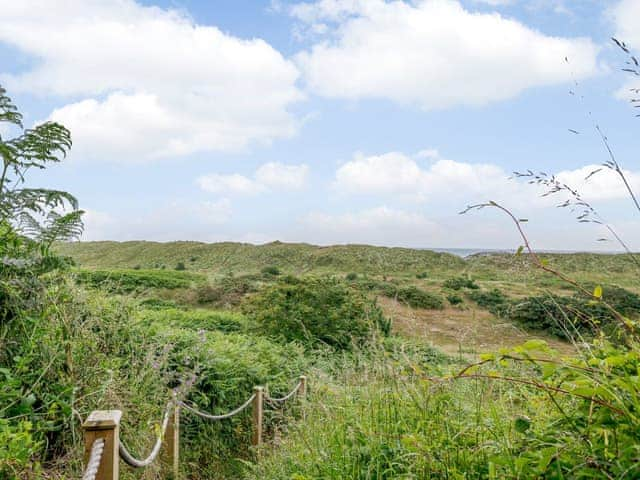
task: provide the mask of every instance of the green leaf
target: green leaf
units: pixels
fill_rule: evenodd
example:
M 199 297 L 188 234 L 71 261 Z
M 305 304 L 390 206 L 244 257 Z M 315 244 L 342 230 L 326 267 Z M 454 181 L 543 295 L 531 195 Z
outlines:
M 516 257 L 521 256 L 522 253 L 524 249 L 524 246 L 522 245 L 520 245 L 517 250 L 515 254 Z
M 531 421 L 528 417 L 524 416 L 519 416 L 521 417 L 516 418 L 514 422 L 514 426 L 517 432 L 522 433 L 524 433 L 530 429 L 531 425 Z

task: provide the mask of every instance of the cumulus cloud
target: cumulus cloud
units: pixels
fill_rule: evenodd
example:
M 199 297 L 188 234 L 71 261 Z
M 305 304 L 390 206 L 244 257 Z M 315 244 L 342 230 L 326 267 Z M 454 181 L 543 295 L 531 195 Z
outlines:
M 636 0 L 620 0 L 611 10 L 611 14 L 615 23 L 617 37 L 636 50 L 640 51 L 640 30 L 638 27 L 638 18 L 640 18 L 640 1 Z
M 179 11 L 143 6 L 132 0 L 63 0 L 54 2 L 38 0 L 0 0 L 0 41 L 34 57 L 33 65 L 18 73 L 2 75 L 1 80 L 11 90 L 57 95 L 68 99 L 69 103 L 55 110 L 50 117 L 69 126 L 74 136 L 74 156 L 109 158 L 113 160 L 139 160 L 204 151 L 231 151 L 241 149 L 254 142 L 266 142 L 293 135 L 298 123 L 288 108 L 303 97 L 296 85 L 298 70 L 293 64 L 262 39 L 240 39 L 224 33 L 214 26 L 199 25 Z
M 618 39 L 624 42 L 635 52 L 640 52 L 640 28 L 638 28 L 638 18 L 640 18 L 640 0 L 620 0 L 610 11 L 610 15 L 613 20 L 616 32 L 615 35 Z M 622 98 L 637 98 L 637 94 L 631 94 L 632 90 L 640 89 L 640 80 L 634 79 L 627 82 L 622 89 L 618 92 L 618 96 Z
M 357 153 L 352 160 L 345 163 L 337 169 L 332 187 L 342 194 L 385 195 L 422 202 L 447 203 L 457 208 L 468 202 L 493 200 L 512 206 L 547 206 L 559 203 L 564 200 L 565 196 L 547 197 L 535 197 L 545 191 L 540 188 L 523 188 L 523 182 L 511 178 L 511 173 L 494 164 L 461 162 L 442 158 L 434 150 L 425 150 L 413 156 L 398 152 L 393 152 L 369 156 Z M 587 165 L 576 169 L 555 172 L 557 179 L 576 190 L 588 201 L 615 200 L 625 198 L 627 194 L 620 177 L 612 170 L 596 165 Z M 624 170 L 625 174 L 633 189 L 640 192 L 640 172 Z M 596 174 L 589 176 L 596 169 Z
M 453 0 L 424 0 L 416 2 L 373 0 L 321 0 L 316 2 L 295 5 L 290 13 L 304 24 L 313 26 L 325 22 L 332 26 L 322 40 L 296 57 L 310 90 L 322 96 L 349 99 L 382 98 L 405 104 L 414 104 L 424 109 L 444 108 L 459 105 L 481 105 L 514 97 L 528 88 L 566 83 L 571 80 L 571 72 L 564 61 L 565 57 L 570 57 L 574 76 L 580 78 L 594 74 L 597 70 L 597 48 L 590 39 L 556 37 L 545 35 L 518 22 L 495 13 L 472 13 Z
M 309 169 L 307 165 L 287 165 L 277 162 L 268 162 L 259 167 L 251 178 L 238 174 L 223 174 L 213 173 L 199 177 L 196 182 L 202 190 L 212 193 L 230 195 L 253 195 L 272 190 L 298 190 L 304 187 L 307 179 Z

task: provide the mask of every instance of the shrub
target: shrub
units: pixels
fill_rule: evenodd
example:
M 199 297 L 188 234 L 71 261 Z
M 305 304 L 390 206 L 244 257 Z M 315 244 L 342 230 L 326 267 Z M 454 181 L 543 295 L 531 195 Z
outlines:
M 470 299 L 477 303 L 480 307 L 484 308 L 497 315 L 503 314 L 505 307 L 509 300 L 507 296 L 497 288 L 488 291 L 482 290 L 472 290 L 468 295 Z
M 251 276 L 245 276 L 239 277 L 227 276 L 217 281 L 214 285 L 205 284 L 197 288 L 196 293 L 197 302 L 201 304 L 215 304 L 221 306 L 232 306 L 239 305 L 246 294 L 257 291 L 255 279 Z
M 178 262 L 176 265 L 175 270 L 179 271 L 183 271 L 186 270 L 186 267 L 184 263 L 182 262 Z
M 416 274 L 416 278 L 419 279 L 426 279 L 428 275 L 426 271 L 425 272 L 421 272 Z
M 277 276 L 281 274 L 281 272 L 277 266 L 266 266 L 262 268 L 261 273 L 266 276 Z
M 454 290 L 460 290 L 461 288 L 474 289 L 478 289 L 479 287 L 472 278 L 466 277 L 458 276 L 460 277 L 455 277 L 448 279 L 443 282 L 443 287 L 448 288 Z
M 170 300 L 166 300 L 157 298 L 148 298 L 141 301 L 139 305 L 144 308 L 151 309 L 160 309 L 173 308 L 177 308 L 178 306 L 175 301 Z
M 346 280 L 349 281 L 354 281 L 358 279 L 358 277 L 357 273 L 353 272 L 349 272 L 345 277 Z
M 260 329 L 269 334 L 287 341 L 297 340 L 309 345 L 326 344 L 339 349 L 348 349 L 354 344 L 362 343 L 371 337 L 375 327 L 385 330 L 385 318 L 375 303 L 337 279 L 329 278 L 312 278 L 298 279 L 291 278 L 267 287 L 252 297 L 243 307 Z
M 463 298 L 459 295 L 455 293 L 451 293 L 446 296 L 448 302 L 453 306 L 462 304 L 464 302 Z
M 390 283 L 387 283 L 381 287 L 381 293 L 385 296 L 396 299 L 401 302 L 404 303 L 413 308 L 432 309 L 440 309 L 444 308 L 444 300 L 438 295 L 430 293 L 413 286 L 400 287 Z
M 141 265 L 138 264 L 134 266 L 133 269 L 135 270 L 139 270 L 141 269 Z
M 139 291 L 150 288 L 162 288 L 169 289 L 188 288 L 194 283 L 202 283 L 206 278 L 200 274 L 188 272 L 163 272 L 151 270 L 80 270 L 76 272 L 76 278 L 78 282 L 93 287 L 102 288 L 112 291 L 125 293 L 130 292 Z

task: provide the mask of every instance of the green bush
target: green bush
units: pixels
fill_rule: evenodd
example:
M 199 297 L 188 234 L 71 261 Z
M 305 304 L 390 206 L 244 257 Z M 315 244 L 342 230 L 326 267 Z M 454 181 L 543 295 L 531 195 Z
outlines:
M 345 277 L 346 280 L 349 281 L 354 281 L 358 279 L 358 274 L 354 272 L 349 272 Z
M 497 315 L 502 315 L 509 300 L 507 296 L 497 288 L 488 291 L 482 290 L 473 290 L 468 293 L 469 298 L 475 302 L 479 306 L 488 310 Z
M 261 273 L 266 276 L 277 276 L 281 274 L 281 273 L 280 269 L 276 266 L 270 265 L 272 266 L 266 266 L 262 268 Z
M 389 283 L 387 283 L 381 287 L 381 293 L 385 296 L 396 299 L 401 302 L 404 303 L 413 308 L 432 309 L 440 309 L 444 308 L 444 300 L 438 295 L 424 291 L 414 286 L 408 286 L 402 287 Z
M 443 282 L 443 287 L 448 288 L 454 290 L 459 290 L 463 288 L 472 289 L 478 289 L 479 287 L 472 278 L 466 277 L 458 276 L 460 277 L 455 277 L 448 279 Z
M 370 300 L 338 279 L 330 278 L 311 278 L 297 279 L 290 277 L 285 281 L 266 287 L 248 300 L 244 306 L 244 310 L 256 323 L 260 329 L 270 335 L 289 341 L 300 341 L 308 345 L 326 344 L 339 349 L 348 349 L 354 344 L 361 344 L 370 338 L 375 328 L 385 329 L 386 321 L 380 309 Z
M 140 312 L 139 317 L 146 325 L 165 326 L 175 328 L 183 328 L 193 330 L 219 331 L 226 332 L 238 332 L 246 329 L 246 320 L 241 314 L 224 311 L 220 311 L 195 309 L 185 310 L 174 308 L 166 308 L 162 309 L 151 309 Z
M 462 304 L 464 300 L 461 296 L 455 293 L 451 293 L 446 296 L 447 300 L 450 304 L 450 305 L 454 306 Z
M 126 293 L 140 291 L 151 288 L 160 288 L 169 289 L 188 288 L 195 284 L 199 284 L 205 280 L 204 276 L 196 273 L 188 272 L 145 270 L 80 270 L 76 272 L 76 278 L 78 282 L 93 287 L 102 288 L 111 291 Z
M 428 276 L 427 272 L 419 272 L 421 273 L 417 273 L 416 276 L 417 279 L 426 279 Z
M 184 262 L 178 262 L 176 265 L 175 270 L 178 271 L 182 271 L 186 270 L 186 266 L 185 266 Z
M 199 286 L 196 290 L 196 299 L 199 304 L 213 304 L 219 306 L 234 306 L 239 305 L 244 297 L 249 293 L 257 291 L 257 283 L 255 277 L 249 275 L 240 277 L 227 276 L 217 280 L 213 285 L 207 284 Z
M 618 324 L 615 314 L 603 303 L 581 293 L 577 293 L 571 296 L 548 295 L 532 296 L 517 300 L 506 302 L 496 309 L 497 313 L 518 322 L 527 328 L 546 331 L 561 338 L 571 338 L 578 334 L 593 334 L 600 330 L 608 331 Z M 637 318 L 640 313 L 640 296 L 620 287 L 606 285 L 602 286 L 602 297 L 611 307 L 622 315 Z

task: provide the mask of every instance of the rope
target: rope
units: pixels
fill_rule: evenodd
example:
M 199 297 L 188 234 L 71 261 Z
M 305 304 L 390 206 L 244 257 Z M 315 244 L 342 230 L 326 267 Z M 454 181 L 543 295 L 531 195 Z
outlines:
M 246 402 L 237 408 L 225 414 L 218 415 L 214 415 L 203 412 L 181 401 L 180 400 L 179 405 L 185 408 L 195 414 L 203 418 L 211 420 L 219 420 L 226 419 L 232 417 L 241 412 L 250 405 L 255 398 L 257 394 L 253 394 Z
M 299 381 L 297 385 L 293 388 L 293 390 L 284 396 L 280 398 L 276 398 L 270 397 L 268 393 L 264 396 L 267 401 L 276 402 L 284 402 L 288 400 L 295 395 L 302 385 L 302 381 Z
M 105 438 L 96 438 L 92 445 L 88 463 L 87 464 L 85 471 L 82 477 L 82 480 L 95 480 L 96 475 L 100 465 L 105 444 Z
M 170 401 L 165 411 L 161 431 L 156 440 L 154 447 L 148 456 L 143 460 L 139 460 L 132 456 L 121 441 L 119 444 L 119 455 L 122 460 L 129 465 L 135 468 L 142 468 L 151 464 L 156 458 L 161 448 L 162 442 L 169 420 L 169 418 L 173 404 Z

